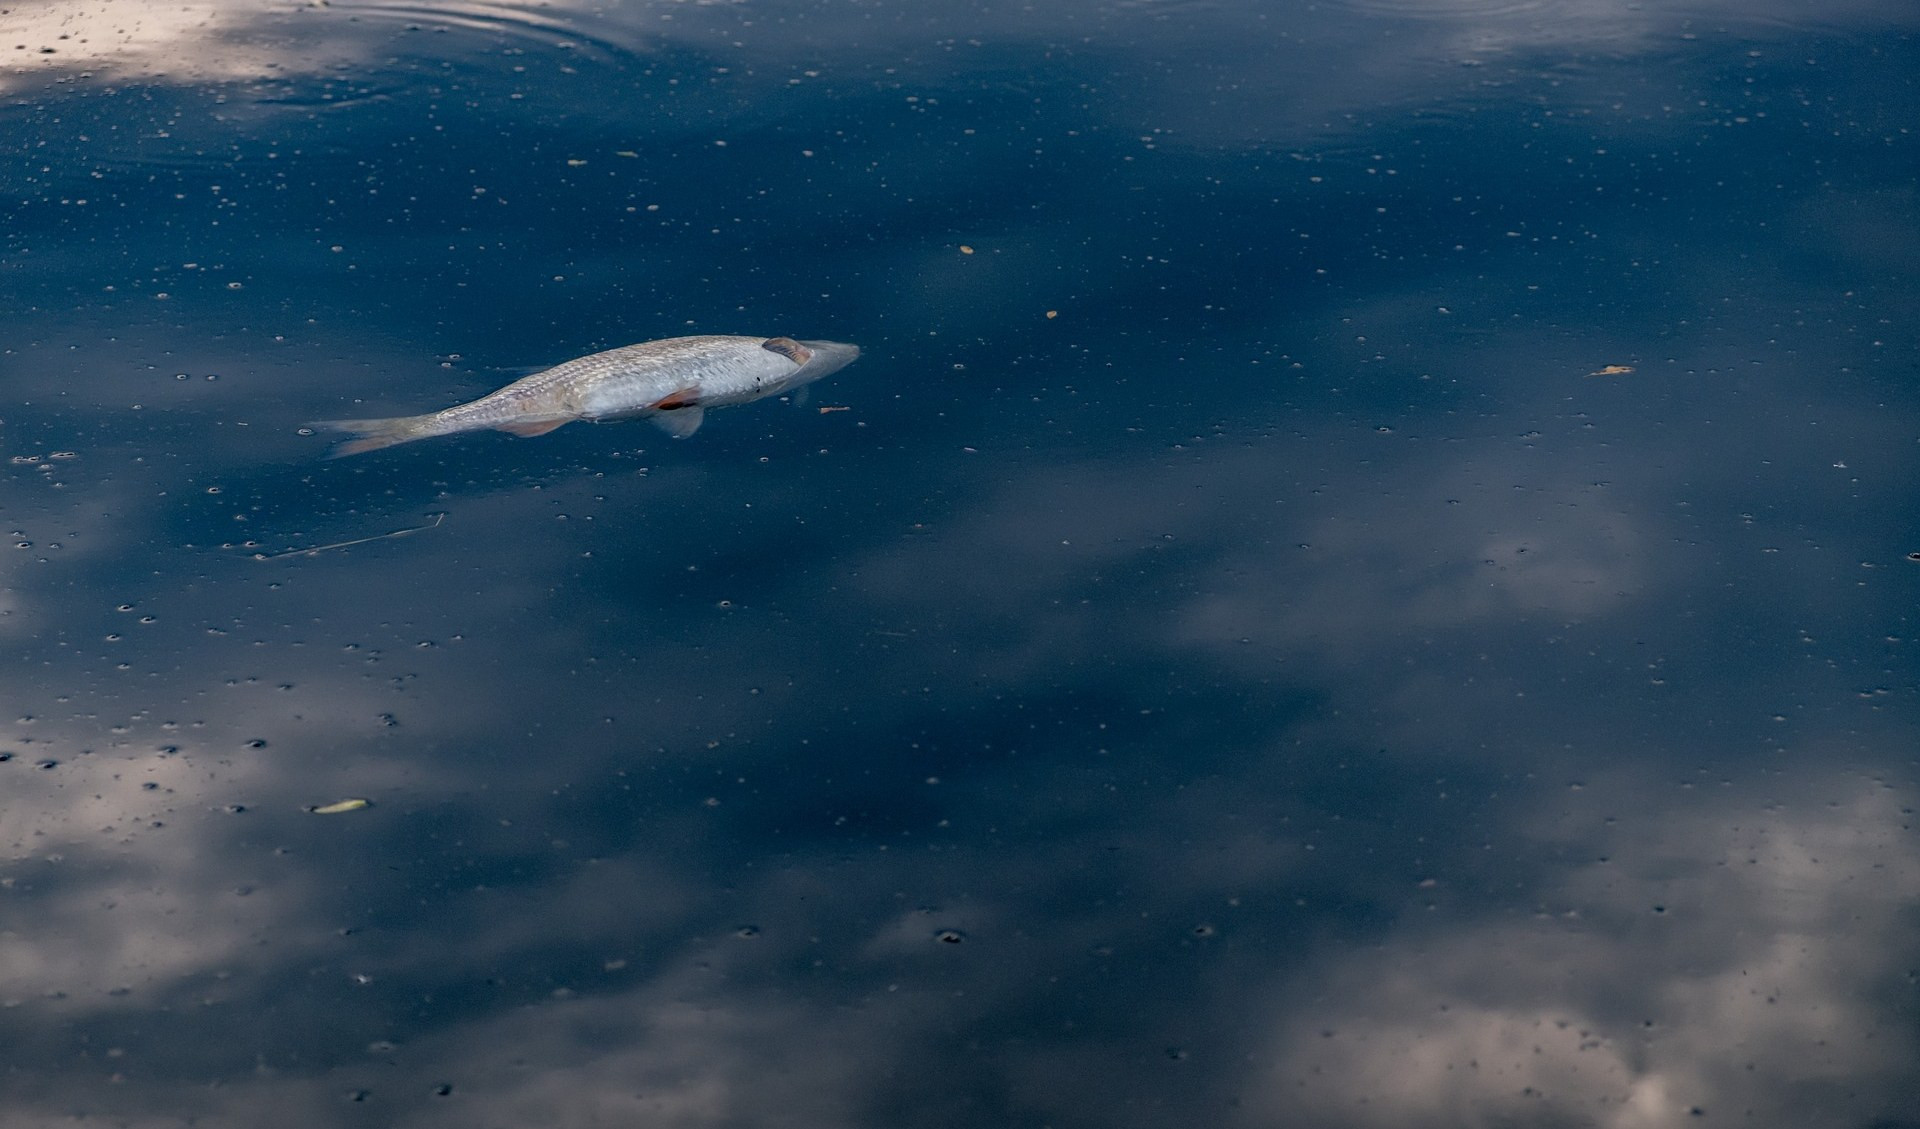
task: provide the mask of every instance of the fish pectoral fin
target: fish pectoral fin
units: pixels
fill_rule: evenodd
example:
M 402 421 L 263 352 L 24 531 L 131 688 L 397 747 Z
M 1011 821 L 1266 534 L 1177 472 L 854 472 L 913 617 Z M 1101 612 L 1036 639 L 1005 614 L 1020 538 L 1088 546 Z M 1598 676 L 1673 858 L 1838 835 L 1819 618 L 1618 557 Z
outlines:
M 689 386 L 675 391 L 655 402 L 651 406 L 652 414 L 648 417 L 674 438 L 686 438 L 696 432 L 703 422 L 704 412 L 699 400 L 699 389 L 695 386 Z
M 695 405 L 651 415 L 652 421 L 674 438 L 681 439 L 689 437 L 698 430 L 704 420 L 704 409 Z
M 804 366 L 812 358 L 813 352 L 794 339 L 786 337 L 775 337 L 763 341 L 762 348 L 785 356 L 796 364 Z
M 697 386 L 687 386 L 671 393 L 650 405 L 652 410 L 666 412 L 689 409 L 699 405 L 699 390 Z
M 570 416 L 554 419 L 549 419 L 495 424 L 495 429 L 523 438 L 544 435 L 572 421 Z

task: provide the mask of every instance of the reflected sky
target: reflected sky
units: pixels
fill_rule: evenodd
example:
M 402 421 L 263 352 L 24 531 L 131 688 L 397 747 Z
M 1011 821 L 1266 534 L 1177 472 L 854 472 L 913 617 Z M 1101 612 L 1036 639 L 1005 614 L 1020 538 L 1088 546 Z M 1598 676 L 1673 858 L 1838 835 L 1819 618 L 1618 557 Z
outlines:
M 0 777 L 0 1101 L 11 1124 L 894 1126 L 1910 1125 L 1920 1104 L 1914 636 L 1916 528 L 1914 14 L 1899 6 L 1541 4 L 1380 2 L 1309 6 L 1163 3 L 940 7 L 774 4 L 42 5 L 1 15 L 0 136 L 32 160 L 0 170 L 4 499 Z M 857 341 L 864 359 L 791 402 L 721 412 L 686 442 L 635 424 L 448 439 L 330 463 L 302 420 L 431 410 L 588 350 L 697 331 Z

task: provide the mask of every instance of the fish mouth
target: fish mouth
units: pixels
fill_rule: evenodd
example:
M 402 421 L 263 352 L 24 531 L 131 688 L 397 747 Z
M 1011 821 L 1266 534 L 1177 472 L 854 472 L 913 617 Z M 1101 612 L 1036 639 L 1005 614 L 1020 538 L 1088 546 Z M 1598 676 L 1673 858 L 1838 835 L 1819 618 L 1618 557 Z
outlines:
M 813 354 L 803 369 L 809 378 L 825 375 L 844 367 L 859 358 L 861 351 L 855 344 L 827 341 L 808 340 L 799 342 Z

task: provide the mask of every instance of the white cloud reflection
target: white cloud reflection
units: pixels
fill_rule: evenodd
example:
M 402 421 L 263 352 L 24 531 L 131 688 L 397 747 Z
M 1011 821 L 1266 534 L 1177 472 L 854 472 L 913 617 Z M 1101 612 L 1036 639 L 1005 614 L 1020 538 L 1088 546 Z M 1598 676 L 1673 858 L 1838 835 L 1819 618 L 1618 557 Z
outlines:
M 1215 77 L 1199 85 L 1210 100 L 1198 103 L 1172 83 L 1154 94 L 1161 110 L 1186 107 L 1162 123 L 1199 136 L 1237 127 L 1205 106 L 1287 90 L 1305 115 L 1415 94 L 1422 85 L 1447 84 L 1431 65 L 1485 62 L 1516 53 L 1626 53 L 1666 49 L 1680 41 L 1728 35 L 1727 20 L 1758 36 L 1914 23 L 1914 17 L 1879 0 L 1841 0 L 1812 13 L 1790 0 L 1700 0 L 1677 6 L 1622 0 L 1355 0 L 1292 11 L 1254 4 L 987 5 L 951 25 L 972 44 L 1074 40 L 1091 47 L 1152 55 L 1185 52 Z M 613 6 L 592 0 L 440 0 L 419 5 L 320 0 L 264 4 L 233 0 L 47 0 L 10 9 L 5 27 L 15 49 L 0 67 L 0 89 L 59 75 L 191 83 L 273 80 L 367 66 L 386 50 L 387 32 L 476 31 L 511 42 L 626 53 L 669 41 L 706 45 L 734 35 L 730 48 L 760 62 L 843 51 L 854 43 L 875 57 L 922 51 L 941 36 L 918 20 L 891 20 L 883 8 L 726 0 L 662 0 Z M 1351 56 L 1353 88 L 1292 82 L 1275 59 L 1306 49 Z M 1155 34 L 1145 45 L 1109 36 L 1110 27 L 1140 21 Z
M 368 63 L 365 31 L 351 26 L 363 19 L 377 25 L 496 30 L 549 40 L 566 29 L 564 4 L 460 1 L 409 5 L 296 0 L 262 3 L 251 0 L 171 0 L 165 4 L 137 0 L 46 0 L 12 7 L 4 18 L 10 56 L 0 71 L 0 89 L 51 76 L 83 74 L 109 80 L 150 80 L 185 84 L 279 79 Z
M 1874 1094 L 1899 1092 L 1919 1052 L 1897 991 L 1909 909 L 1920 890 L 1920 854 L 1911 837 L 1911 797 L 1839 776 L 1804 780 L 1795 791 L 1838 798 L 1831 804 L 1769 805 L 1749 797 L 1673 807 L 1637 824 L 1640 837 L 1603 862 L 1593 841 L 1578 843 L 1588 858 L 1553 874 L 1534 913 L 1454 925 L 1413 923 L 1407 936 L 1356 953 L 1323 952 L 1275 1005 L 1283 1015 L 1249 1108 L 1249 1125 L 1284 1112 L 1302 1125 L 1395 1126 L 1412 1122 L 1590 1124 L 1625 1129 L 1683 1124 L 1695 1112 L 1781 1124 L 1856 1124 L 1888 1110 Z

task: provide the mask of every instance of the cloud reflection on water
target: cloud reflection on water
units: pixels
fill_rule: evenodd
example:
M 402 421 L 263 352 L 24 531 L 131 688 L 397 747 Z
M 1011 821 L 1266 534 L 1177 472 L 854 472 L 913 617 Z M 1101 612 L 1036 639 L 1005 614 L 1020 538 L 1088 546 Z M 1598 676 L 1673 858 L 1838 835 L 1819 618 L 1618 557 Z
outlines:
M 1278 1005 L 1298 1015 L 1281 1021 L 1263 1090 L 1269 1112 L 1288 1111 L 1303 1125 L 1397 1125 L 1441 1111 L 1460 1120 L 1504 1117 L 1625 1127 L 1675 1124 L 1694 1111 L 1780 1123 L 1844 1124 L 1871 1117 L 1876 1103 L 1856 1097 L 1835 1106 L 1834 1092 L 1905 1091 L 1917 1048 L 1896 985 L 1911 901 L 1920 890 L 1920 858 L 1911 835 L 1911 797 L 1858 780 L 1816 777 L 1803 782 L 1813 794 L 1836 797 L 1819 811 L 1715 799 L 1636 822 L 1644 839 L 1575 863 L 1538 891 L 1535 913 L 1432 930 L 1377 952 L 1333 954 Z M 1576 845 L 1594 852 L 1615 849 L 1591 840 Z
M 1615 490 L 1611 521 L 1641 530 L 1623 553 L 1555 489 L 1517 490 L 1482 463 L 1488 504 L 1440 508 L 1465 470 L 1429 453 L 1377 467 L 1366 486 L 1387 508 L 1356 513 L 1336 489 L 1322 516 L 1249 529 L 1245 515 L 1297 471 L 1298 451 L 1379 441 L 1335 425 L 1290 446 L 1221 444 L 1217 453 L 1026 465 L 936 538 L 883 539 L 833 570 L 857 591 L 824 597 L 803 579 L 759 591 L 793 623 L 719 619 L 699 633 L 725 683 L 673 666 L 679 628 L 631 642 L 625 667 L 580 605 L 530 585 L 567 576 L 584 544 L 622 570 L 617 529 L 523 545 L 473 591 L 522 594 L 457 608 L 466 642 L 408 653 L 407 639 L 446 637 L 455 620 L 371 575 L 456 575 L 504 529 L 539 528 L 606 487 L 578 481 L 460 501 L 446 536 L 261 567 L 294 593 L 272 603 L 274 622 L 388 624 L 380 676 L 331 645 L 262 653 L 293 689 L 212 685 L 185 668 L 152 701 L 227 696 L 178 719 L 194 726 L 177 756 L 102 749 L 30 779 L 34 802 L 9 809 L 18 897 L 40 900 L 35 926 L 8 937 L 7 989 L 20 1013 L 98 1024 L 187 993 L 244 1002 L 304 964 L 334 985 L 303 1007 L 360 989 L 377 1015 L 410 994 L 459 995 L 498 976 L 519 1008 L 462 1007 L 363 1064 L 232 1081 L 208 1112 L 244 1121 L 305 1091 L 292 1125 L 340 1125 L 342 1095 L 367 1090 L 393 1124 L 436 1125 L 465 1115 L 431 1101 L 436 1078 L 493 1110 L 545 1109 L 563 1125 L 634 1115 L 671 1125 L 844 1123 L 988 1032 L 970 1076 L 1018 1109 L 1066 1123 L 1150 1124 L 1147 1108 L 1259 1123 L 1397 1124 L 1421 1110 L 1649 1125 L 1736 1105 L 1815 1119 L 1835 1077 L 1895 1087 L 1910 1051 L 1898 1003 L 1874 1003 L 1902 974 L 1899 938 L 1919 874 L 1907 795 L 1853 767 L 1900 760 L 1894 745 L 1848 749 L 1838 768 L 1788 761 L 1781 776 L 1674 786 L 1650 777 L 1651 750 L 1601 759 L 1564 753 L 1641 674 L 1596 681 L 1590 718 L 1514 713 L 1502 697 L 1427 686 L 1436 672 L 1400 662 L 1412 636 L 1445 654 L 1529 615 L 1606 621 L 1624 601 L 1673 601 L 1690 579 L 1632 564 L 1653 537 L 1658 500 Z M 932 809 L 897 841 L 806 829 L 807 812 L 858 806 L 839 775 L 875 771 L 922 724 L 958 743 L 997 709 L 1026 754 L 941 767 Z M 1176 713 L 1165 730 L 1118 725 L 1158 669 L 1189 647 L 1222 652 L 1229 696 L 1291 694 L 1271 741 L 1234 751 L 1234 728 Z M 1478 831 L 1403 858 L 1408 830 L 1365 824 L 1408 805 L 1344 798 L 1339 758 L 1385 735 L 1420 773 L 1470 774 L 1430 789 Z M 878 686 L 834 685 L 858 664 L 859 638 L 824 637 L 821 671 L 800 671 L 794 641 L 845 605 L 918 630 Z M 609 781 L 608 758 L 651 774 L 645 821 L 586 856 L 548 840 L 594 833 L 564 791 Z M 1093 696 L 1104 681 L 1122 692 L 1095 712 L 1118 759 L 1020 725 L 1018 712 L 1050 693 Z M 339 937 L 423 860 L 434 910 Z M 584 683 L 527 711 L 509 655 L 536 666 L 591 657 Z M 1487 539 L 1519 526 L 1548 559 L 1545 575 L 1484 572 Z M 755 470 L 712 468 L 701 496 L 768 501 Z M 1111 998 L 1158 969 L 1202 1009 Z M 1091 618 L 1068 599 L 1093 577 L 1123 577 L 1152 566 Z M 1105 1077 L 1115 1062 L 1138 1059 L 1206 1079 L 1186 1100 L 1168 1076 Z M 32 723 L 36 740 L 68 750 L 100 735 L 53 714 Z M 233 580 L 168 607 L 186 624 L 219 618 Z M 327 824 L 301 804 L 370 792 L 380 806 Z M 1418 598 L 1437 556 L 1463 563 L 1458 597 Z M 1300 897 L 1374 907 L 1344 925 L 1292 908 Z M 798 820 L 802 834 L 785 848 L 715 847 Z M 790 795 L 734 811 L 736 773 Z M 464 844 L 440 858 L 416 841 L 449 807 L 470 810 L 432 837 Z M 469 759 L 505 734 L 532 742 L 529 757 Z M 802 693 L 745 697 L 729 687 L 778 682 L 784 669 Z M 510 627 L 545 602 L 552 640 Z M 703 752 L 698 734 L 770 734 Z M 74 1089 L 47 1108 L 115 1108 Z M 215 1075 L 238 1066 L 215 1046 L 195 1055 Z M 295 845 L 292 864 L 267 870 L 268 844 Z M 561 865 L 500 876 L 556 849 Z M 645 718 L 604 738 L 608 711 Z M 845 728 L 848 705 L 861 702 L 869 734 Z M 1515 799 L 1489 808 L 1469 793 L 1490 787 Z M 1702 760 L 1751 757 L 1740 739 Z M 1278 543 L 1293 528 L 1324 557 Z M 1364 537 L 1319 536 L 1335 517 Z M 660 787 L 677 762 L 700 779 Z M 847 749 L 793 747 L 802 732 Z M 541 983 L 555 962 L 583 972 Z M 667 494 L 673 476 L 632 482 Z

